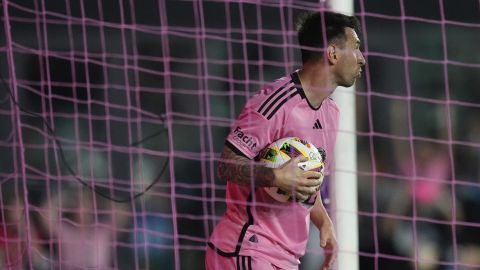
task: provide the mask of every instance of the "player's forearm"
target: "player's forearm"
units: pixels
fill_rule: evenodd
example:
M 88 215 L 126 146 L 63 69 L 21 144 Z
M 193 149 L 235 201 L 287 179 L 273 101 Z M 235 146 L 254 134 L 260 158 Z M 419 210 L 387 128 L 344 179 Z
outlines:
M 322 202 L 321 195 L 319 194 L 316 199 L 313 209 L 312 209 L 310 217 L 312 221 L 317 228 L 321 227 L 325 221 L 330 221 L 329 215 Z
M 226 146 L 222 154 L 222 158 L 219 164 L 218 171 L 218 175 L 221 179 L 234 182 L 241 185 L 251 185 L 253 181 L 254 186 L 261 187 L 269 187 L 274 185 L 275 174 L 272 168 L 268 168 L 245 157 L 236 154 L 229 148 Z

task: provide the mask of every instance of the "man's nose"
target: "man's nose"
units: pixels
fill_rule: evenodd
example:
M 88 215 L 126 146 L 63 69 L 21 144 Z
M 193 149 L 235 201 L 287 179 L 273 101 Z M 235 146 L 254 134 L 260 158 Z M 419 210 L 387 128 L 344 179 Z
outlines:
M 360 59 L 359 64 L 362 66 L 364 66 L 366 63 L 365 59 L 362 53 L 360 51 L 359 55 L 360 53 L 360 57 L 359 61 Z

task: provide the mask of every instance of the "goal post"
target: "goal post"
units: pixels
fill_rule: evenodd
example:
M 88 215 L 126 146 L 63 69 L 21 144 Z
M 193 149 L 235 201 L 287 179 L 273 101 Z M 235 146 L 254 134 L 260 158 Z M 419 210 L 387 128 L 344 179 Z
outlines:
M 332 186 L 331 196 L 333 197 L 332 204 L 332 214 L 335 221 L 338 245 L 338 255 L 337 260 L 338 270 L 359 270 L 358 245 L 358 225 L 357 184 L 356 141 L 355 108 L 355 88 L 353 86 L 348 88 L 338 87 L 334 94 L 334 99 L 337 103 L 341 111 L 339 127 L 335 152 L 335 163 L 336 169 Z M 331 0 L 327 3 L 331 10 L 349 15 L 354 14 L 354 4 L 352 0 Z

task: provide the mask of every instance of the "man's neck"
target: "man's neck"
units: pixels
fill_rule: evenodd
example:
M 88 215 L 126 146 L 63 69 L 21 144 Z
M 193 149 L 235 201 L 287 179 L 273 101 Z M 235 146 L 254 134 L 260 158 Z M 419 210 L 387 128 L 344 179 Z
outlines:
M 333 84 L 327 67 L 321 64 L 305 64 L 303 68 L 298 72 L 299 78 L 303 89 L 308 100 L 313 107 L 317 108 L 320 106 L 324 99 L 331 95 L 337 86 L 338 85 Z

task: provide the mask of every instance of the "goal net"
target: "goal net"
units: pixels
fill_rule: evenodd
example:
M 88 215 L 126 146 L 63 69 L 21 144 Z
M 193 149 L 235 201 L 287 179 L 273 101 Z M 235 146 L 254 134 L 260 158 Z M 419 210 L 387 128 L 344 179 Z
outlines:
M 1 2 L 0 55 L 0 269 L 203 269 L 206 243 L 214 227 L 225 211 L 225 183 L 216 176 L 217 163 L 228 132 L 247 99 L 266 84 L 301 67 L 301 59 L 295 31 L 296 17 L 304 11 L 329 9 L 328 1 L 185 1 L 5 0 Z M 480 3 L 475 0 L 450 1 L 436 0 L 421 1 L 405 0 L 379 1 L 354 0 L 355 14 L 362 22 L 362 50 L 367 61 L 363 78 L 356 82 L 356 113 L 357 169 L 353 171 L 358 185 L 358 257 L 360 269 L 475 269 L 480 267 L 480 136 L 480 53 Z M 323 259 L 317 231 L 313 229 L 300 269 L 318 269 Z

